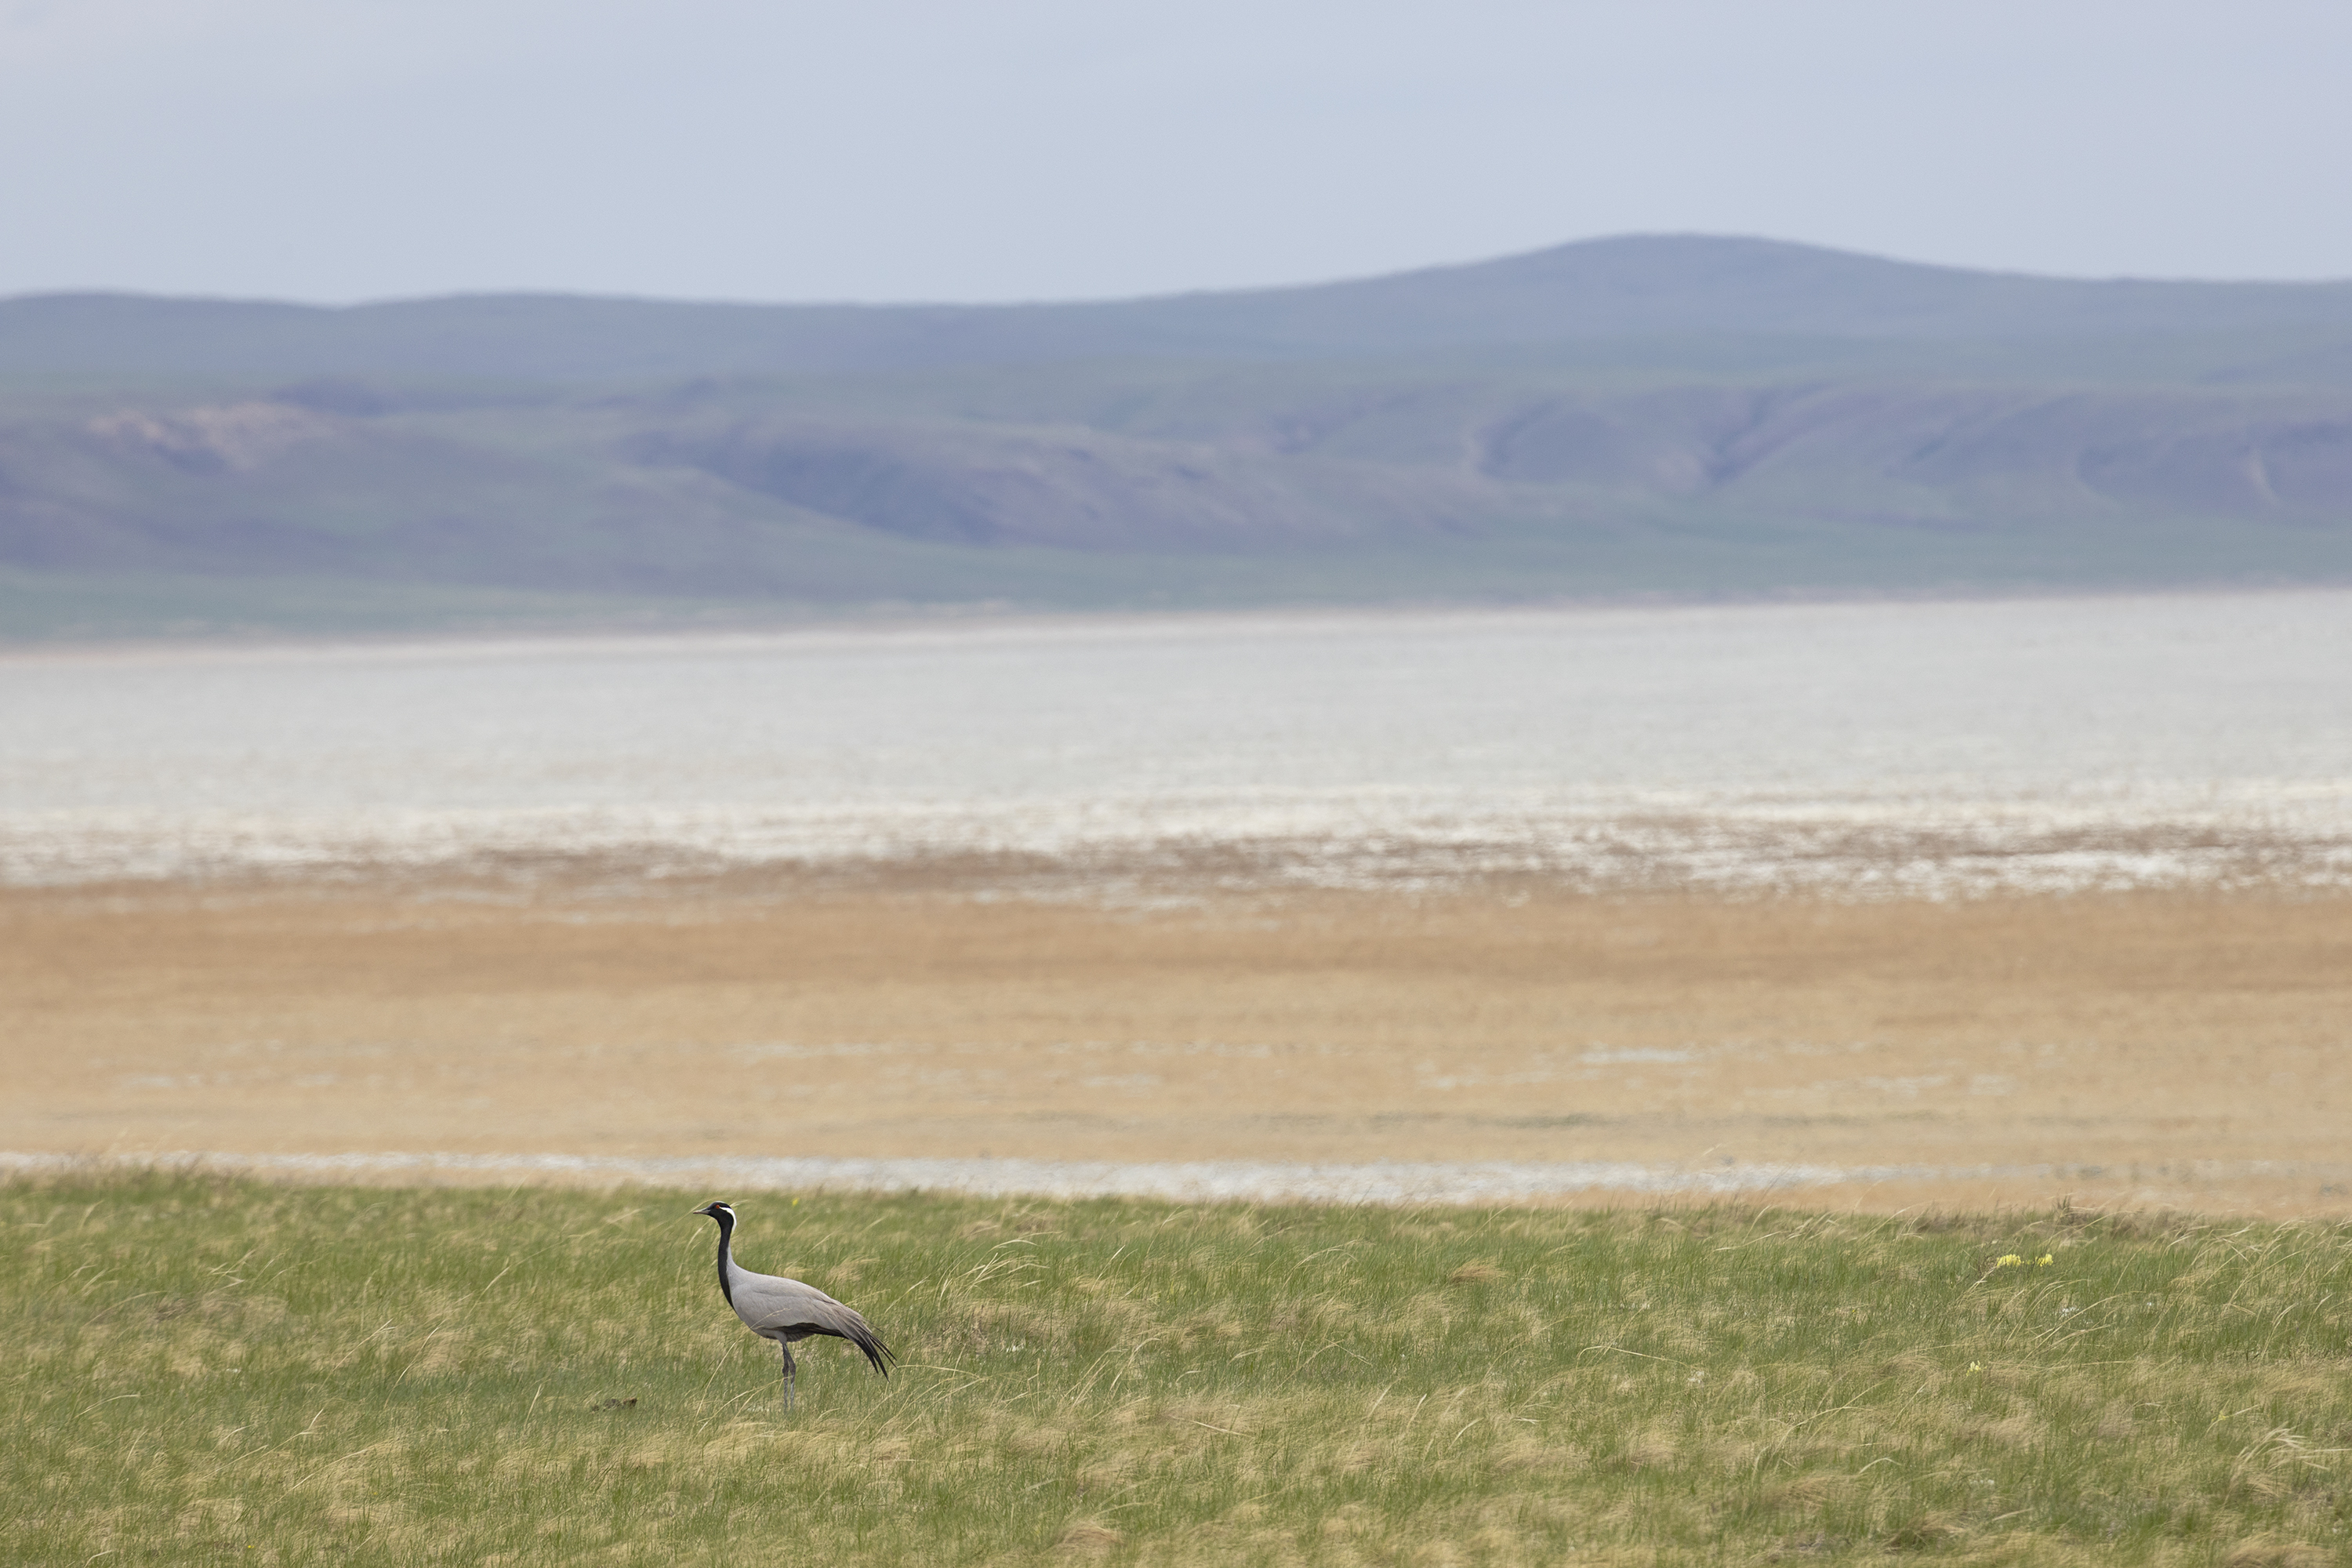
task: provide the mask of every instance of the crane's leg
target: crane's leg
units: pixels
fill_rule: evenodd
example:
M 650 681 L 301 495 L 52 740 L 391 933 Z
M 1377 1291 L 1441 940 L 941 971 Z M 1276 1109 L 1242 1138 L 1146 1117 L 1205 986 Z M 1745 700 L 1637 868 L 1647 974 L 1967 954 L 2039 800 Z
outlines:
M 793 1405 L 796 1368 L 794 1359 L 789 1344 L 779 1339 L 778 1343 L 782 1355 L 783 1387 L 782 1407 L 786 1414 L 790 1412 Z

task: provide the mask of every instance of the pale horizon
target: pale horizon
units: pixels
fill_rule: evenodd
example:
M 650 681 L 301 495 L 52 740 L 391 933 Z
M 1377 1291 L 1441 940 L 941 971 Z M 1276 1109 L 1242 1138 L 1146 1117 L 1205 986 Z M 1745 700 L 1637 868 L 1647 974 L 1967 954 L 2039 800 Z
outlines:
M 540 297 L 723 307 L 989 308 L 1139 302 L 1211 294 L 1275 292 L 1471 267 L 1580 245 L 1625 239 L 1681 238 L 1749 240 L 1828 251 L 1904 266 L 2056 281 L 2308 285 L 2352 284 L 2352 269 L 2339 276 L 2274 278 L 2162 275 L 2127 272 L 2073 274 L 2013 268 L 1966 267 L 1928 258 L 1894 255 L 1825 245 L 1780 236 L 1655 231 L 1588 236 L 1500 255 L 1440 259 L 1372 272 L 1292 279 L 1225 288 L 1177 288 L 1142 293 L 982 300 L 941 298 L 893 300 L 690 296 L 561 289 L 458 289 L 443 292 L 321 300 L 255 294 L 171 293 L 135 289 L 69 288 L 30 289 L 0 295 L 0 300 L 86 296 L 118 297 L 229 304 L 287 305 L 332 310 L 469 298 Z
M 294 0 L 95 0 L 73 5 L 0 4 L 0 165 L 16 217 L 0 295 L 105 292 L 332 304 L 515 292 L 743 302 L 992 303 L 1118 300 L 1298 285 L 1461 264 L 1628 233 L 1754 236 L 1937 266 L 2060 278 L 2291 281 L 2352 278 L 2352 212 L 2320 191 L 2330 150 L 2352 142 L 2352 102 L 2337 87 L 2352 46 L 2352 11 L 2291 0 L 2221 14 L 2189 5 L 1990 5 L 1937 14 L 1829 0 L 1765 12 L 1717 0 L 1569 9 L 1498 1 L 1469 13 L 1408 0 L 1354 6 L 1133 5 L 1114 14 L 1061 0 L 976 10 L 928 0 L 891 0 L 851 13 L 719 0 L 685 11 L 626 0 L 299 4 Z

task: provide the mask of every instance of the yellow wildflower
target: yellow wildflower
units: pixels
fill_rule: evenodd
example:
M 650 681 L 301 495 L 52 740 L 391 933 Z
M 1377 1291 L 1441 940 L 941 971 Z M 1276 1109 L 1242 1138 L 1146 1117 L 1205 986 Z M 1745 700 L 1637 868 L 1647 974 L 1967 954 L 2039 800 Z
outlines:
M 2000 1256 L 1995 1262 L 1995 1268 L 2004 1268 L 2022 1267 L 2025 1260 L 2018 1254 L 2009 1254 Z
M 2053 1263 L 2053 1255 L 2046 1253 L 2036 1259 L 2036 1267 L 2047 1267 Z

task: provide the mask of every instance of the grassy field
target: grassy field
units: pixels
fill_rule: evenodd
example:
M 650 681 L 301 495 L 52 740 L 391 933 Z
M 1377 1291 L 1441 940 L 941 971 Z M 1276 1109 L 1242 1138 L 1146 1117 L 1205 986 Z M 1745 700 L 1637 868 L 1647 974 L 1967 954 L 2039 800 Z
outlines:
M 984 1202 L 917 1196 L 746 1198 L 740 1251 L 750 1267 L 800 1274 L 861 1306 L 904 1355 L 887 1384 L 831 1342 L 804 1356 L 798 1409 L 781 1416 L 776 1359 L 726 1312 L 711 1273 L 712 1226 L 684 1213 L 702 1194 L 291 1188 L 160 1174 L 5 1186 L 0 1557 L 17 1563 L 1638 1563 L 1931 1555 L 1967 1561 L 2313 1563 L 2343 1558 L 2352 1437 L 2352 1226 L 2035 1216 L 1907 1221 L 1744 1211 L 1393 1211 Z

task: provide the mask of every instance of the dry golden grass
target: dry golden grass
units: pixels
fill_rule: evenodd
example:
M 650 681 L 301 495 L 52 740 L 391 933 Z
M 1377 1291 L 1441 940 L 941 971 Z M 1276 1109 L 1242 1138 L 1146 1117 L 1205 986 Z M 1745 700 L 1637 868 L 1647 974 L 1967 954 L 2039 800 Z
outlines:
M 945 888 L 773 879 L 679 884 L 112 889 L 0 893 L 0 1148 L 55 1151 L 415 1151 L 1363 1160 L 1490 1158 L 2101 1167 L 2103 1173 L 1828 1191 L 1824 1201 L 1880 1206 L 2045 1201 L 2055 1196 L 2278 1215 L 2352 1210 L 2340 1131 L 2352 1083 L 2352 899 L 2160 893 L 1938 903 L 1575 896 L 1531 884 L 1451 895 L 1202 893 L 1165 907 L 1114 908 Z
M 844 1290 L 902 1352 L 887 1382 L 837 1343 L 806 1345 L 796 1407 L 782 1414 L 775 1358 L 732 1320 L 710 1279 L 710 1227 L 685 1212 L 701 1194 L 310 1188 L 120 1173 L 0 1184 L 0 1560 L 11 1563 L 691 1563 L 1322 1564 L 1888 1561 L 2286 1565 L 2340 1561 L 2352 1537 L 2352 1227 L 2060 1214 L 1910 1220 L 1769 1211 L 1392 1210 L 816 1195 L 745 1202 L 746 1258 Z

